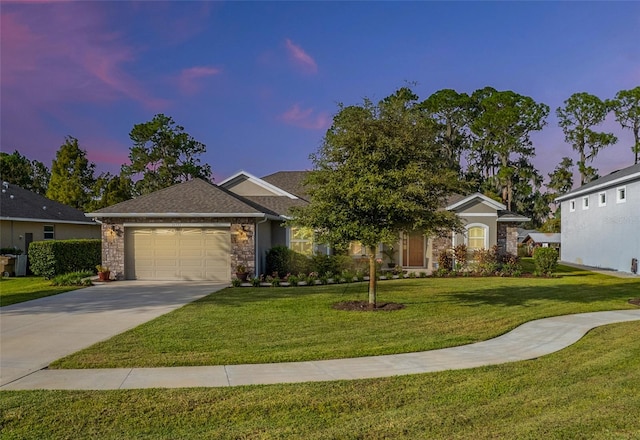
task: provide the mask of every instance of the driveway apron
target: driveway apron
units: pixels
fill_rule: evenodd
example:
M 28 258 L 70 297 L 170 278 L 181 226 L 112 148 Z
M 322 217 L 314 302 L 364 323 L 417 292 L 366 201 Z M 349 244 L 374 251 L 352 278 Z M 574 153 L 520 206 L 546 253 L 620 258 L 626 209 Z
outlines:
M 146 322 L 221 289 L 227 285 L 198 282 L 158 282 L 121 281 L 109 283 L 102 283 L 91 287 L 0 308 L 0 387 L 48 366 L 51 362 Z

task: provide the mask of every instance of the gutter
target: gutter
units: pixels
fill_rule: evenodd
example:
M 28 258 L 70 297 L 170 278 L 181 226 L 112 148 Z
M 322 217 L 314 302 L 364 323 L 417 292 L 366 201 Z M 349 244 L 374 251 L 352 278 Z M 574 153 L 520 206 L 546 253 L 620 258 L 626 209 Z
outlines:
M 280 216 L 275 216 L 270 214 L 260 213 L 105 213 L 95 212 L 93 213 L 86 213 L 85 216 L 95 218 L 200 218 L 204 217 L 227 218 L 241 217 L 254 218 L 263 218 L 273 220 L 281 220 Z

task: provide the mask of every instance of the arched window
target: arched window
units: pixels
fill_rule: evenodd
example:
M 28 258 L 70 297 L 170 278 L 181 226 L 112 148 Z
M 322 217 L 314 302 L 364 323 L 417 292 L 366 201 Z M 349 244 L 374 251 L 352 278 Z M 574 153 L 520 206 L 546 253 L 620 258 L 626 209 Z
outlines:
M 487 249 L 488 229 L 485 225 L 475 225 L 467 228 L 467 247 L 469 251 L 480 249 Z

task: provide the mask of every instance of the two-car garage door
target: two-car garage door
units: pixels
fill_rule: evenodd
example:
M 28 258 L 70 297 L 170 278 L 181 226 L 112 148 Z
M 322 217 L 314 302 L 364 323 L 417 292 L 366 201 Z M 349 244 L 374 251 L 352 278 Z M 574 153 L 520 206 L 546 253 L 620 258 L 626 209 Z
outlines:
M 150 280 L 209 280 L 217 282 L 228 282 L 230 278 L 230 228 L 149 227 L 126 227 L 125 232 L 125 277 L 129 279 Z

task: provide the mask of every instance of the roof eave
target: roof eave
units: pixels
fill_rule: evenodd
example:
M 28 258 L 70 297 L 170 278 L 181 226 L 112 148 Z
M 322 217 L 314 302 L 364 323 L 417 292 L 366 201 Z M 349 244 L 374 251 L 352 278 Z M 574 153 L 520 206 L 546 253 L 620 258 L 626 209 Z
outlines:
M 33 218 L 11 217 L 7 217 L 1 216 L 0 220 L 5 221 L 31 222 L 46 223 L 72 224 L 83 225 L 99 225 L 94 221 L 81 221 L 67 220 L 47 219 Z
M 211 217 L 222 218 L 243 217 L 258 218 L 279 219 L 279 217 L 264 213 L 105 213 L 96 212 L 84 214 L 88 217 L 97 218 L 194 218 Z
M 605 188 L 618 185 L 632 181 L 640 178 L 640 172 L 625 176 L 599 184 L 583 189 L 579 188 L 556 198 L 555 201 L 558 202 L 564 201 L 575 197 L 580 195 L 589 193 Z
M 262 179 L 251 174 L 245 171 L 240 171 L 219 183 L 218 186 L 224 187 L 230 191 L 226 186 L 226 184 L 231 182 L 239 177 L 244 176 L 251 182 L 268 190 L 274 192 L 275 195 L 280 196 L 284 196 L 293 199 L 299 199 L 296 195 L 290 193 L 274 185 L 267 182 Z

